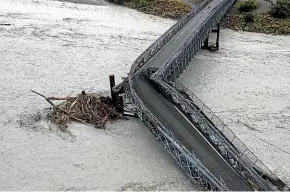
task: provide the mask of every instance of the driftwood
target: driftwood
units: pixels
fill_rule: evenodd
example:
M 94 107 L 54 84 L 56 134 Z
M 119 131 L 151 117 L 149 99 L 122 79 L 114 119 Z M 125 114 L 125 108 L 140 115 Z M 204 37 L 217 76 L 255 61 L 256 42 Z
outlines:
M 49 97 L 46 99 L 51 100 L 63 100 L 74 99 L 77 97 Z
M 98 128 L 104 129 L 107 121 L 119 118 L 125 118 L 115 110 L 109 97 L 98 97 L 93 94 L 86 94 L 83 90 L 81 94 L 80 94 L 75 97 L 47 97 L 42 94 L 32 90 L 30 90 L 34 93 L 42 97 L 53 107 L 50 115 L 49 116 L 52 122 L 56 124 L 63 130 L 67 129 L 67 124 L 71 121 L 76 121 L 88 125 L 92 125 Z M 54 104 L 51 100 L 61 100 L 65 101 L 58 105 Z

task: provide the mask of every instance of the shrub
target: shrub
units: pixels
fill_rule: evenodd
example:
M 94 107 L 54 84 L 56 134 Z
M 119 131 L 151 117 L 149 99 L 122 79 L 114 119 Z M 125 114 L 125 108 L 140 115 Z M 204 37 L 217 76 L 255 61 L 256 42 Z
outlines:
M 238 3 L 237 2 L 238 10 L 241 12 L 250 12 L 257 8 L 259 5 L 259 0 L 244 0 L 242 1 Z
M 277 0 L 276 4 L 272 6 L 271 11 L 271 15 L 274 17 L 281 18 L 285 18 L 290 17 L 290 0 Z
M 254 21 L 254 15 L 251 13 L 247 13 L 244 17 L 244 21 L 247 23 L 253 23 Z

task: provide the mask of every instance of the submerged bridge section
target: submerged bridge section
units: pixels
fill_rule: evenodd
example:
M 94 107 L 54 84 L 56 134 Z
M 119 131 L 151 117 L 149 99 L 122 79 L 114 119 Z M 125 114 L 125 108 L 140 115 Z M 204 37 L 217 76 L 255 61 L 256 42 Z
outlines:
M 125 81 L 125 91 L 131 102 L 135 107 L 134 110 L 147 126 L 157 139 L 173 157 L 177 162 L 186 172 L 193 182 L 200 184 L 203 189 L 214 190 L 272 190 L 277 189 L 269 180 L 274 180 L 281 184 L 281 181 L 269 170 L 256 157 L 226 126 L 223 122 L 210 111 L 196 96 L 183 86 L 177 79 L 189 63 L 193 56 L 199 51 L 213 29 L 218 24 L 225 13 L 231 8 L 235 1 L 233 0 L 206 0 L 194 9 L 168 30 L 137 58 L 132 66 L 128 77 Z

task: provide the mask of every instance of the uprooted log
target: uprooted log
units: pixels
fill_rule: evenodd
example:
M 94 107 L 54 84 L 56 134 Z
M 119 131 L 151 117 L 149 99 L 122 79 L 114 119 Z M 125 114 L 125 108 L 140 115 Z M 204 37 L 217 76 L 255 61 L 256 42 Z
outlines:
M 35 91 L 31 90 L 34 93 L 42 97 L 51 105 L 52 105 L 52 109 L 49 115 L 48 115 L 51 121 L 59 126 L 61 130 L 66 130 L 68 122 L 75 121 L 88 125 L 92 125 L 96 128 L 105 129 L 105 123 L 111 120 L 118 119 L 125 119 L 122 115 L 115 110 L 111 100 L 109 97 L 99 96 L 95 94 L 87 94 L 83 90 L 81 94 L 80 94 L 75 97 L 47 97 Z M 65 101 L 57 105 L 52 102 L 52 100 L 63 100 Z

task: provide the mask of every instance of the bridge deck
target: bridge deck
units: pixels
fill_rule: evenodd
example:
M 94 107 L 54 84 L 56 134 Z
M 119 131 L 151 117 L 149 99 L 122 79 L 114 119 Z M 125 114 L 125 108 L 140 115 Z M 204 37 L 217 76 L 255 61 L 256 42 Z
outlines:
M 252 190 L 252 189 L 245 179 L 231 167 L 206 139 L 199 132 L 175 106 L 162 94 L 151 85 L 148 79 L 146 81 L 145 75 L 140 74 L 134 77 L 135 89 L 138 95 L 145 105 L 152 113 L 165 127 L 171 131 L 178 141 L 184 145 L 189 151 L 193 151 L 207 169 L 219 179 L 220 179 L 220 175 L 229 189 L 235 191 L 239 190 L 248 191 Z
M 229 190 L 239 190 L 248 191 L 252 189 L 245 179 L 234 170 L 202 135 L 198 131 L 178 109 L 162 94 L 156 90 L 139 70 L 139 71 L 132 79 L 134 83 L 136 92 L 145 105 L 158 119 L 167 129 L 171 130 L 175 137 L 189 150 L 194 152 L 201 161 L 209 170 L 213 174 L 219 179 L 221 176 Z M 143 69 L 150 67 L 154 67 L 158 68 L 168 60 L 188 39 L 194 30 L 198 30 L 198 26 L 203 23 L 213 10 L 220 2 L 220 0 L 213 0 L 213 2 L 211 3 L 196 16 L 179 32 L 150 60 L 148 62 Z
M 177 50 L 182 47 L 182 46 L 190 37 L 193 33 L 194 31 L 198 30 L 198 26 L 206 20 L 207 16 L 213 11 L 216 6 L 220 4 L 220 0 L 213 0 L 210 4 L 199 13 L 184 26 L 167 44 L 153 57 L 149 60 L 143 68 L 144 69 L 148 68 L 146 67 L 158 68 L 168 61 Z

